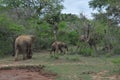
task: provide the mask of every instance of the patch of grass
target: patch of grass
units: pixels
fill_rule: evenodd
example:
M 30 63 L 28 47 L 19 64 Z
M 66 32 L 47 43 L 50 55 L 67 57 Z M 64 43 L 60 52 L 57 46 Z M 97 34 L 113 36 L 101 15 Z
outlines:
M 64 64 L 63 65 L 49 66 L 46 68 L 48 70 L 49 72 L 49 70 L 54 72 L 58 74 L 57 80 L 81 80 L 79 79 L 86 80 L 92 80 L 90 79 L 91 77 L 91 76 L 87 74 L 83 74 L 83 72 L 88 72 L 90 69 L 90 71 L 94 71 L 97 72 L 95 71 L 93 66 L 90 67 L 89 65 L 85 66 L 87 65 L 74 64 L 76 65 L 66 64 L 68 65 Z
M 7 57 L 3 59 L 0 59 L 0 64 L 5 64 L 10 65 L 8 64 L 17 65 L 25 65 L 29 64 L 36 65 L 43 65 L 45 66 L 45 70 L 49 72 L 49 71 L 55 73 L 57 73 L 57 77 L 56 80 L 92 80 L 91 74 L 92 75 L 90 72 L 92 72 L 97 73 L 105 70 L 109 71 L 113 69 L 114 68 L 114 64 L 111 61 L 117 57 L 103 57 L 105 56 L 99 57 L 85 57 L 75 54 L 70 55 L 70 54 L 61 55 L 57 56 L 60 57 L 56 59 L 49 54 L 44 52 L 44 53 L 42 52 L 40 53 L 35 53 L 33 54 L 33 58 L 28 60 L 21 60 L 17 62 L 14 62 L 14 57 Z
M 51 58 L 54 59 L 54 60 L 59 59 L 59 55 L 50 55 Z
M 112 61 L 114 63 L 114 67 L 113 72 L 118 73 L 116 74 L 120 74 L 120 58 L 117 58 Z
M 66 60 L 71 61 L 81 61 L 80 58 L 80 56 L 76 54 L 77 55 L 72 55 L 66 56 Z

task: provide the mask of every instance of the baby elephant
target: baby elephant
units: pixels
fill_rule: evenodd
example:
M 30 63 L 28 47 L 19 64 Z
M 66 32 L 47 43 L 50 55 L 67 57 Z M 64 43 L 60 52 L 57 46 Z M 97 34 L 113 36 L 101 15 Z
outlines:
M 52 43 L 51 48 L 52 48 L 50 52 L 51 55 L 54 50 L 54 54 L 56 51 L 58 53 L 59 50 L 61 54 L 62 53 L 64 48 L 65 49 L 68 51 L 68 47 L 67 46 L 64 42 L 56 41 Z M 65 52 L 64 51 L 64 53 L 65 53 Z

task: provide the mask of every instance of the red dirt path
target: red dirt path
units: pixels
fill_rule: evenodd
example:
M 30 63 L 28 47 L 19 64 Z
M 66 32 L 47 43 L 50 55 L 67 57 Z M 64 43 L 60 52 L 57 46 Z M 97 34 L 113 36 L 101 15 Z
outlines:
M 1 69 L 0 72 L 0 80 L 55 80 L 55 76 L 57 76 L 51 73 L 46 73 L 40 70 L 32 68 L 34 69 L 31 68 L 29 69 L 21 69 L 17 68 L 14 68 L 10 69 Z

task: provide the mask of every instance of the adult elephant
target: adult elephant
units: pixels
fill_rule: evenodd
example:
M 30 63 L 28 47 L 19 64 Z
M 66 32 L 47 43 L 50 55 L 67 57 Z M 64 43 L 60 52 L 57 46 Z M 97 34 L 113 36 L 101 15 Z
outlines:
M 35 36 L 33 35 L 22 35 L 18 36 L 15 40 L 15 61 L 19 60 L 18 59 L 18 54 L 21 53 L 23 54 L 23 60 L 32 58 L 32 45 L 35 39 Z

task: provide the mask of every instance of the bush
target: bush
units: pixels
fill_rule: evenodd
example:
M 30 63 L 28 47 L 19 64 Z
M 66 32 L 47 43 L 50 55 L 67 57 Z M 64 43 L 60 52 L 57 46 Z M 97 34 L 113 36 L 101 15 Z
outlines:
M 13 50 L 13 43 L 15 36 L 21 33 L 22 33 L 23 29 L 23 26 L 21 26 L 15 23 L 10 19 L 4 15 L 0 15 L 0 57 L 2 55 L 11 54 L 11 53 Z
M 85 47 L 84 49 L 83 47 L 79 53 L 80 54 L 86 56 L 93 56 L 94 52 L 93 49 Z
M 35 50 L 38 51 L 41 49 L 46 49 L 50 48 L 51 44 L 52 44 L 53 40 L 48 38 L 37 38 L 37 40 L 35 44 Z
M 68 38 L 69 38 L 71 44 L 76 45 L 78 40 L 78 33 L 75 31 L 71 31 L 73 32 L 69 32 Z

